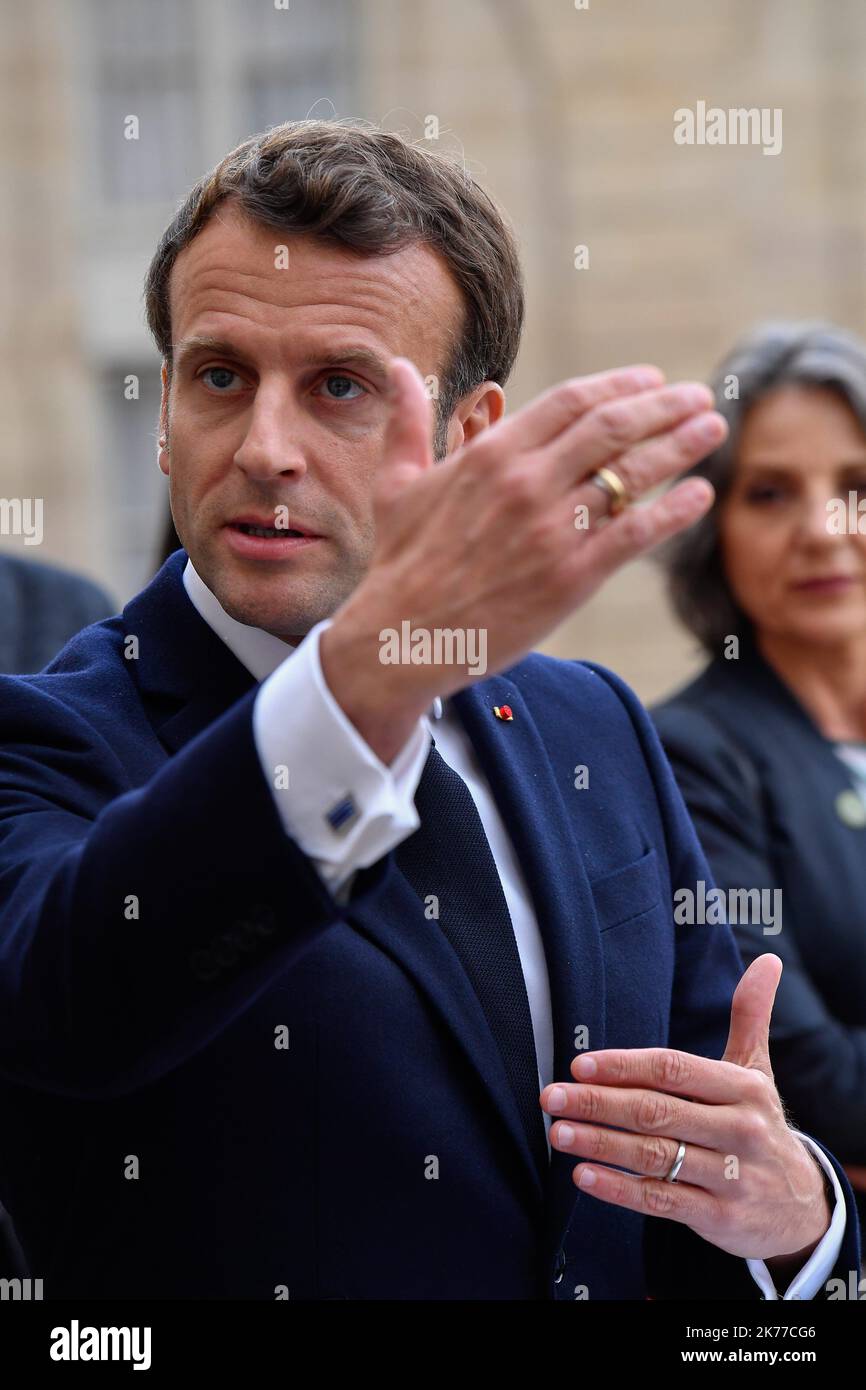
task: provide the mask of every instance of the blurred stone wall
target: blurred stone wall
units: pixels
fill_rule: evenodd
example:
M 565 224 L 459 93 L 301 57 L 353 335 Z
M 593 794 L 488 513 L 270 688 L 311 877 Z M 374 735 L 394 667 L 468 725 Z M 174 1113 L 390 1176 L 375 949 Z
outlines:
M 528 284 L 528 321 L 523 350 L 507 396 L 513 409 L 558 378 L 632 361 L 654 360 L 670 376 L 706 377 L 737 334 L 765 317 L 826 317 L 866 333 L 866 83 L 866 7 L 858 0 L 590 0 L 588 9 L 576 9 L 571 0 L 492 0 L 488 3 L 379 0 L 371 4 L 365 67 L 370 111 L 410 128 L 431 113 L 438 116 L 443 139 L 464 146 L 470 167 L 511 213 L 523 247 Z M 645 561 L 629 565 L 544 645 L 556 655 L 587 657 L 615 668 L 651 701 L 703 664 L 693 642 L 670 618 L 656 567 Z M 708 106 L 782 109 L 782 149 L 775 156 L 753 146 L 676 145 L 673 113 L 702 101 Z M 589 267 L 574 269 L 575 246 L 588 248 Z

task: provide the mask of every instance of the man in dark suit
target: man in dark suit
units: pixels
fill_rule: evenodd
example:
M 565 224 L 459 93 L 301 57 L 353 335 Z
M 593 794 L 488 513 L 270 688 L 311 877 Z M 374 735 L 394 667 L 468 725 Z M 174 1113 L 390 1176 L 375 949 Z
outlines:
M 30 673 L 38 671 L 50 661 L 75 633 L 113 613 L 113 605 L 105 591 L 91 581 L 56 566 L 17 556 L 0 555 L 0 673 Z M 23 1256 L 7 1213 L 0 1206 L 0 1277 L 17 1277 L 24 1273 Z
M 45 1296 L 468 1299 L 821 1296 L 860 1260 L 851 1190 L 832 1155 L 788 1126 L 767 1062 L 767 1034 L 779 960 L 765 955 L 745 975 L 728 927 L 674 928 L 671 892 L 710 875 L 647 714 L 611 672 L 525 653 L 617 565 L 697 517 L 711 497 L 699 482 L 621 516 L 622 503 L 683 469 L 724 431 L 705 390 L 639 367 L 563 383 L 504 421 L 502 387 L 518 343 L 522 301 L 514 243 L 483 193 L 443 161 L 369 129 L 304 122 L 247 142 L 196 188 L 163 239 L 148 278 L 148 316 L 164 354 L 161 456 L 183 547 L 121 614 L 79 636 L 45 674 L 0 682 L 0 1098 L 16 1141 L 0 1179 Z
M 38 671 L 50 661 L 72 636 L 83 628 L 113 613 L 113 605 L 105 591 L 91 581 L 58 567 L 18 556 L 0 555 L 0 673 L 30 673 Z

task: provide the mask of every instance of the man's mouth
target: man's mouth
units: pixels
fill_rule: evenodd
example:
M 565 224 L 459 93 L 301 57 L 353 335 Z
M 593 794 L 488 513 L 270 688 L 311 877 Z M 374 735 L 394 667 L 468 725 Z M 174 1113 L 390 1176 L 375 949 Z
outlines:
M 242 522 L 234 522 L 230 524 L 232 528 L 245 534 L 262 538 L 270 538 L 283 539 L 289 537 L 298 537 L 307 536 L 312 534 L 291 528 L 287 528 L 255 525 Z
M 276 526 L 269 523 L 266 518 L 249 515 L 226 522 L 224 529 L 230 549 L 242 559 L 281 562 L 314 546 L 325 539 L 320 535 L 301 527 Z

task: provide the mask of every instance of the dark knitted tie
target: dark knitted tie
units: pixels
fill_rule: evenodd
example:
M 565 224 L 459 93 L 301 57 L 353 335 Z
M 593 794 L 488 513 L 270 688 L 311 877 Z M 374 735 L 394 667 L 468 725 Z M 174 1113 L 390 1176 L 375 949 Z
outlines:
M 540 1090 L 533 1030 L 525 980 L 510 916 L 494 859 L 477 809 L 465 782 L 445 762 L 433 744 L 414 798 L 422 825 L 395 850 L 397 865 L 422 900 L 434 893 L 439 900 L 439 925 L 459 958 L 475 990 L 499 1048 L 517 1101 L 530 1148 L 543 1176 L 547 1173 L 549 1157 L 539 1096 Z

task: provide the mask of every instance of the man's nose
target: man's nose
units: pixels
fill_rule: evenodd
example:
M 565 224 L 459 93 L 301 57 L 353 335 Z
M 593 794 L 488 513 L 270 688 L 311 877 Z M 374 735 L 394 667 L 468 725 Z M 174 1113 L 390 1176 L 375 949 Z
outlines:
M 262 480 L 285 474 L 301 475 L 306 471 L 307 463 L 302 441 L 303 425 L 298 407 L 292 402 L 288 390 L 276 383 L 258 390 L 252 407 L 245 436 L 235 455 L 235 464 L 251 478 Z

